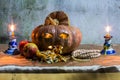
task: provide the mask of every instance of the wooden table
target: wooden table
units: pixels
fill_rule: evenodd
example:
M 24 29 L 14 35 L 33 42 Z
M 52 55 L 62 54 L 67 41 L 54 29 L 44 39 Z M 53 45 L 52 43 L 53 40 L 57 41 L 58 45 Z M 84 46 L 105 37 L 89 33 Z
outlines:
M 62 62 L 53 64 L 41 63 L 37 61 L 31 61 L 27 59 L 26 60 L 23 56 L 19 55 L 11 55 L 11 56 L 4 53 L 5 52 L 3 51 L 7 49 L 7 45 L 5 44 L 0 44 L 0 72 L 12 72 L 21 73 L 25 72 L 23 73 L 29 73 L 27 72 L 32 73 L 76 73 L 76 72 L 78 73 L 83 72 L 81 73 L 90 72 L 100 72 L 98 73 L 105 72 L 119 72 L 120 70 L 120 59 L 119 52 L 120 48 L 119 47 L 120 45 L 115 45 L 114 48 L 116 49 L 117 53 L 116 55 L 103 55 L 97 58 L 92 59 L 89 61 L 84 61 L 80 62 L 72 60 L 70 60 L 66 62 Z M 101 51 L 102 47 L 101 45 L 92 45 L 84 44 L 79 47 L 79 48 L 84 49 L 100 49 Z

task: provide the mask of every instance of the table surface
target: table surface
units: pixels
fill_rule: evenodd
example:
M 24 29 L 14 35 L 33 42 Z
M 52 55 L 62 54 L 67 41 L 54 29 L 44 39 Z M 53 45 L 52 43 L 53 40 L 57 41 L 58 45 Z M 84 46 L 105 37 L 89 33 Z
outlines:
M 52 64 L 42 63 L 41 63 L 37 61 L 31 61 L 27 59 L 20 55 L 8 55 L 3 52 L 8 48 L 7 45 L 8 44 L 0 44 L 0 72 L 44 72 L 42 73 L 47 72 L 118 72 L 120 67 L 120 58 L 119 54 L 120 49 L 120 45 L 114 45 L 113 49 L 114 48 L 116 50 L 117 54 L 113 55 L 103 55 L 97 58 L 92 59 L 89 61 L 79 61 L 69 60 L 66 62 L 61 62 Z M 101 50 L 102 48 L 102 46 L 100 45 L 84 44 L 83 44 L 78 48 L 83 49 L 97 49 Z

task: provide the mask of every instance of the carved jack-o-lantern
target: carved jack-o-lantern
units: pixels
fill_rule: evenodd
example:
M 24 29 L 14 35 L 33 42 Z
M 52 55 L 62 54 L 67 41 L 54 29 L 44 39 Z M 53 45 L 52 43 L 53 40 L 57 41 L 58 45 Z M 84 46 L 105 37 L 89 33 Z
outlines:
M 81 39 L 81 33 L 78 28 L 65 26 L 63 25 L 50 25 L 42 26 L 43 25 L 39 26 L 33 30 L 32 35 L 32 41 L 37 44 L 40 50 L 48 50 L 48 47 L 51 46 L 59 45 L 63 46 L 63 53 L 68 53 L 72 51 L 79 46 Z
M 49 46 L 63 46 L 63 54 L 66 53 L 68 53 L 72 51 L 78 47 L 81 41 L 82 36 L 80 30 L 77 28 L 69 26 L 69 20 L 67 15 L 62 11 L 56 11 L 51 13 L 46 17 L 45 22 L 45 24 L 43 25 L 41 25 L 35 28 L 32 33 L 31 38 L 32 36 L 32 42 L 36 43 L 38 46 L 40 50 L 48 50 Z

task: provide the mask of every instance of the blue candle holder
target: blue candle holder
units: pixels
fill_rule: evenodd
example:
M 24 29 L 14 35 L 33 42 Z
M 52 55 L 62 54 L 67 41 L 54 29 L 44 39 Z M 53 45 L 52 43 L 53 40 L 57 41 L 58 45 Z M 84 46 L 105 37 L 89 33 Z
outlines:
M 15 37 L 12 37 L 10 40 L 9 45 L 8 43 L 8 48 L 5 52 L 5 53 L 10 55 L 19 54 L 17 53 L 18 51 L 17 46 L 17 42 Z
M 104 36 L 105 40 L 104 46 L 103 47 L 103 51 L 102 49 L 101 54 L 106 55 L 112 55 L 116 53 L 116 52 L 112 47 L 111 40 L 112 36 Z

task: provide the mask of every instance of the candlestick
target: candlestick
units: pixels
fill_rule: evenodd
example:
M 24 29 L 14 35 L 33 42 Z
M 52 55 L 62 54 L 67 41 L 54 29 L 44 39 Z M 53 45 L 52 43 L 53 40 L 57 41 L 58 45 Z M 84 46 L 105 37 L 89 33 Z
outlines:
M 103 51 L 102 49 L 101 54 L 108 55 L 115 54 L 116 52 L 112 47 L 111 40 L 112 36 L 110 34 L 110 27 L 108 26 L 107 25 L 106 30 L 107 34 L 104 36 L 105 40 L 103 47 Z
M 17 54 L 15 53 L 18 52 L 17 45 L 17 43 L 16 38 L 14 32 L 15 28 L 15 24 L 11 23 L 13 24 L 11 24 L 7 27 L 10 28 L 9 36 L 9 40 L 10 40 L 8 45 L 8 49 L 4 52 L 11 55 Z

